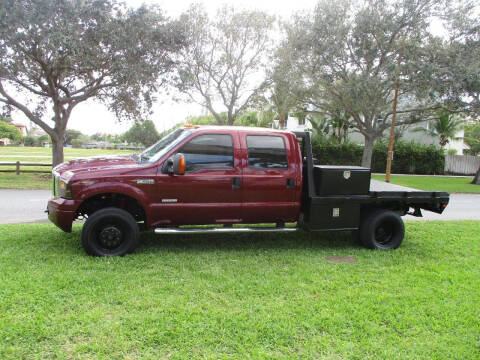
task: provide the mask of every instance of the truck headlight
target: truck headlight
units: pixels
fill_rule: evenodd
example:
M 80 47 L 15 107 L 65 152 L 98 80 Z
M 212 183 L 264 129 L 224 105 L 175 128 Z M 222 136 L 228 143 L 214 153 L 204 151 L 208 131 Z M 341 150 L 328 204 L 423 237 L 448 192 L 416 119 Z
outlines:
M 71 199 L 72 197 L 71 189 L 68 182 L 60 178 L 58 181 L 58 196 L 63 197 L 61 198 Z

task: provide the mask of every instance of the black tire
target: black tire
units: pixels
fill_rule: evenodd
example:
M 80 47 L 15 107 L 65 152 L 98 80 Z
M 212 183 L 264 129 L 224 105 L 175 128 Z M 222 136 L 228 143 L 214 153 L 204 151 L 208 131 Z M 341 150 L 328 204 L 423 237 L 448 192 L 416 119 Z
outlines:
M 82 245 L 87 254 L 95 256 L 121 256 L 125 254 L 133 252 L 137 246 L 139 241 L 139 228 L 135 220 L 131 214 L 124 210 L 118 208 L 108 207 L 97 211 L 88 217 L 83 227 L 81 237 Z
M 371 212 L 362 220 L 360 231 L 360 238 L 363 245 L 368 248 L 372 249 L 389 250 L 398 248 L 403 241 L 405 232 L 403 220 L 398 214 L 392 211 L 383 209 L 379 209 Z

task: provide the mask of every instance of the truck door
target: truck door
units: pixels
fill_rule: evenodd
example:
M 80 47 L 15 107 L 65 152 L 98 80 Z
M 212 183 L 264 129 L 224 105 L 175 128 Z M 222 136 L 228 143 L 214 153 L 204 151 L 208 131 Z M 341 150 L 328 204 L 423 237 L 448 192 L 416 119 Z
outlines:
M 222 132 L 207 133 L 201 132 L 189 140 L 173 153 L 183 153 L 186 161 L 186 170 L 185 175 L 170 175 L 159 172 L 156 183 L 157 190 L 156 219 L 157 225 L 168 224 L 180 225 L 185 224 L 199 224 L 234 223 L 241 222 L 242 193 L 241 182 L 241 148 L 236 132 Z
M 241 136 L 243 150 L 243 218 L 245 222 L 277 222 L 296 221 L 300 207 L 300 189 L 301 169 L 295 154 L 296 147 L 289 137 L 281 133 L 264 134 L 243 132 Z

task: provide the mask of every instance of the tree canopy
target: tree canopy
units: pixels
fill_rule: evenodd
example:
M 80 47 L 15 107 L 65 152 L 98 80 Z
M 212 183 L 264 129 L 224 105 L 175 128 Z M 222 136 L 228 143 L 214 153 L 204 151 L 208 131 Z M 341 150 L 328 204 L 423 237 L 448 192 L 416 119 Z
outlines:
M 339 110 L 343 115 L 342 119 L 365 137 L 365 150 L 361 165 L 370 166 L 373 142 L 390 126 L 396 82 L 398 81 L 399 91 L 397 125 L 401 126 L 428 119 L 434 111 L 447 105 L 452 109 L 460 103 L 459 98 L 468 90 L 463 86 L 455 87 L 455 80 L 462 76 L 460 69 L 450 68 L 451 77 L 441 75 L 447 60 L 445 54 L 450 53 L 454 42 L 446 42 L 432 34 L 430 25 L 433 19 L 443 18 L 453 29 L 458 13 L 449 8 L 445 9 L 440 2 L 432 0 L 403 0 L 394 2 L 386 0 L 368 0 L 360 3 L 347 0 L 335 1 L 320 0 L 313 14 L 297 14 L 286 27 L 287 37 L 283 45 L 287 52 L 295 54 L 294 65 L 302 78 L 298 92 L 309 110 L 319 112 L 333 119 Z
M 168 80 L 174 65 L 174 56 L 184 45 L 183 27 L 176 21 L 169 20 L 158 8 L 142 6 L 136 9 L 129 8 L 113 0 L 86 0 L 82 1 L 60 0 L 5 0 L 0 3 L 0 101 L 22 112 L 30 120 L 49 134 L 53 143 L 53 165 L 63 162 L 63 145 L 65 132 L 70 115 L 77 105 L 91 98 L 95 98 L 105 103 L 119 118 L 138 118 L 149 110 L 156 90 Z
M 470 150 L 468 152 L 472 155 L 480 155 L 480 122 L 474 122 L 476 123 L 472 123 L 465 126 L 465 130 L 464 137 L 466 143 L 470 146 Z
M 124 140 L 129 143 L 136 144 L 141 144 L 146 147 L 152 145 L 160 139 L 160 136 L 155 127 L 154 123 L 150 120 L 146 120 L 141 122 L 136 122 L 123 136 Z
M 184 17 L 184 22 L 189 25 L 188 37 L 190 45 L 182 52 L 178 73 L 178 80 L 177 87 L 188 99 L 205 107 L 216 119 L 218 124 L 234 124 L 237 116 L 247 109 L 266 86 L 265 77 L 262 73 L 264 69 L 272 43 L 270 33 L 273 27 L 274 17 L 259 11 L 239 11 L 227 6 L 220 9 L 214 19 L 210 19 L 203 9 L 198 6 L 192 6 Z M 221 115 L 222 111 L 226 113 L 226 122 Z
M 10 123 L 6 121 L 5 122 L 3 117 L 0 117 L 0 139 L 5 138 L 7 138 L 15 142 L 21 141 L 22 137 L 22 136 L 19 129 L 13 125 L 9 124 Z

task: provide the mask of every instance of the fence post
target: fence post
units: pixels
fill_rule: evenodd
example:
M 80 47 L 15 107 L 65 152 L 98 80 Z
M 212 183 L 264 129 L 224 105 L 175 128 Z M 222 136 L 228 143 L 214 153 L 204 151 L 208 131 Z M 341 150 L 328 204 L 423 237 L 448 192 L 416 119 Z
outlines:
M 16 164 L 16 175 L 20 175 L 20 161 L 17 161 Z

